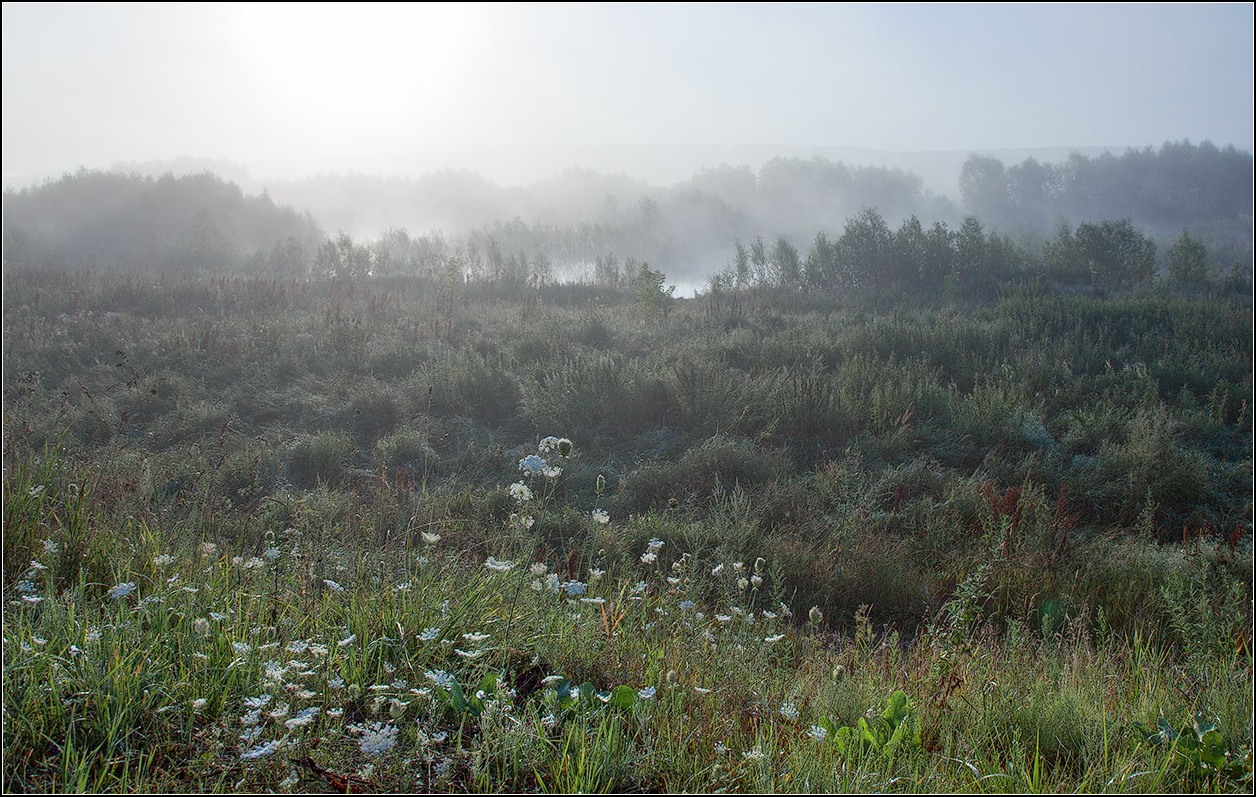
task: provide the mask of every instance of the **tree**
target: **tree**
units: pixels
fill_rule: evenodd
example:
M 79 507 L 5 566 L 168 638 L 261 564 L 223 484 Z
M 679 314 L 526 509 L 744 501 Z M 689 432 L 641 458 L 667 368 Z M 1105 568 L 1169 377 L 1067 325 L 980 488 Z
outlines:
M 866 208 L 848 221 L 842 235 L 837 242 L 839 271 L 843 282 L 855 286 L 866 286 L 878 288 L 885 284 L 887 264 L 892 252 L 893 235 L 879 212 L 872 208 Z
M 960 191 L 963 202 L 969 212 L 989 221 L 1001 222 L 1008 216 L 1008 180 L 1003 163 L 995 157 L 970 155 L 963 165 L 960 176 Z
M 923 266 L 927 252 L 927 239 L 919 219 L 913 215 L 902 223 L 894 235 L 892 255 L 888 264 L 888 277 L 893 282 L 905 288 L 915 288 L 919 287 L 917 278 Z
M 1199 287 L 1208 281 L 1208 256 L 1206 248 L 1202 241 L 1184 230 L 1167 251 L 1168 271 L 1170 279 L 1179 287 Z
M 737 289 L 743 289 L 749 286 L 750 282 L 750 265 L 749 254 L 745 246 L 738 239 L 735 244 L 735 254 L 733 266 L 734 284 Z
M 777 286 L 784 289 L 796 289 L 802 286 L 802 261 L 797 249 L 784 235 L 777 237 L 772 251 L 771 262 L 774 275 L 774 281 Z
M 957 235 L 948 229 L 945 223 L 936 220 L 925 237 L 924 256 L 919 273 L 924 287 L 935 287 L 955 271 Z
M 805 281 L 808 286 L 825 289 L 835 288 L 839 283 L 837 245 L 830 241 L 825 232 L 818 232 L 804 264 L 804 271 Z
M 1140 283 L 1149 281 L 1155 273 L 1156 262 L 1154 242 L 1135 228 L 1129 218 L 1118 221 L 1103 221 L 1098 224 L 1084 223 L 1079 225 L 1074 236 L 1075 253 L 1086 266 L 1090 273 L 1094 284 L 1109 283 L 1113 284 Z
M 751 243 L 750 252 L 750 262 L 753 267 L 753 278 L 757 285 L 765 285 L 769 282 L 768 275 L 768 259 L 766 251 L 766 246 L 761 236 L 756 236 L 755 240 Z

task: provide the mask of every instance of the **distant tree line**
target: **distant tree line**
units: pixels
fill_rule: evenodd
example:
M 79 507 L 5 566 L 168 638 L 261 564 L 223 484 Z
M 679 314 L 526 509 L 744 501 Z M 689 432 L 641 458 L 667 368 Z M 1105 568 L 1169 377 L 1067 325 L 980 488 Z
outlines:
M 975 216 L 966 217 L 957 231 L 940 221 L 926 229 L 914 215 L 893 230 L 875 209 L 867 208 L 848 221 L 841 235 L 833 240 L 824 231 L 816 234 L 805 256 L 786 235 L 778 235 L 770 245 L 758 236 L 748 246 L 737 240 L 730 264 L 710 279 L 710 291 L 715 294 L 754 290 L 789 294 L 804 291 L 851 291 L 916 295 L 947 293 L 989 297 L 1006 283 L 1040 281 L 1061 289 L 1086 288 L 1098 292 L 1152 287 L 1156 283 L 1192 293 L 1210 290 L 1238 293 L 1251 291 L 1251 265 L 1237 262 L 1224 269 L 1214 262 L 1201 239 L 1184 230 L 1161 257 L 1155 242 L 1128 219 L 1080 223 L 1075 229 L 1065 225 L 1037 251 L 1017 243 L 1007 235 L 985 227 Z
M 327 236 L 310 215 L 274 203 L 267 194 L 247 197 L 240 188 L 209 173 L 174 178 L 171 174 L 157 178 L 108 172 L 82 170 L 36 187 L 4 192 L 4 261 L 6 268 L 88 268 L 105 271 L 150 271 L 195 274 L 243 271 L 276 276 L 306 276 L 312 256 Z
M 532 219 L 499 216 L 454 234 L 435 229 L 416 235 L 398 223 L 369 241 L 343 229 L 328 237 L 309 213 L 274 203 L 269 195 L 251 196 L 207 172 L 178 178 L 84 171 L 5 195 L 4 260 L 6 268 L 86 268 L 194 274 L 231 272 L 298 278 L 426 277 L 448 287 L 474 282 L 504 295 L 574 280 L 629 293 L 649 284 L 649 298 L 665 293 L 657 274 L 677 279 L 708 277 L 713 290 L 856 291 L 881 295 L 957 291 L 990 295 L 1007 282 L 1034 280 L 1093 290 L 1144 287 L 1159 279 L 1185 290 L 1239 290 L 1251 280 L 1251 156 L 1233 149 L 1184 143 L 1094 159 L 1077 156 L 1057 166 L 1028 161 L 1008 168 L 993 158 L 972 157 L 964 167 L 961 188 L 970 215 L 923 190 L 919 177 L 896 170 L 849 166 L 820 159 L 774 159 L 755 173 L 745 166 L 708 169 L 672 189 L 625 200 L 623 194 L 641 187 L 626 178 L 571 171 L 546 188 L 556 210 Z M 354 177 L 352 195 L 363 199 L 362 216 L 372 217 L 371 186 L 405 206 L 421 188 L 464 194 L 463 210 L 483 201 L 482 213 L 503 213 L 523 201 L 472 175 L 451 172 L 425 182 Z M 1130 211 L 1091 218 L 1108 208 Z
M 1166 143 L 1159 148 L 1130 149 L 1120 156 L 1106 153 L 1094 159 L 1075 153 L 1062 163 L 1040 163 L 1033 158 L 1008 166 L 993 157 L 971 155 L 961 170 L 960 193 L 966 211 L 999 228 L 1032 230 L 1047 234 L 1060 224 L 1124 218 L 1158 238 L 1170 238 L 1186 227 L 1211 238 L 1214 250 L 1227 245 L 1226 232 L 1250 233 L 1253 204 L 1253 157 L 1230 146 L 1219 148 L 1207 141 L 1197 145 L 1183 141 Z M 1251 257 L 1250 234 L 1245 251 L 1223 252 L 1226 257 Z

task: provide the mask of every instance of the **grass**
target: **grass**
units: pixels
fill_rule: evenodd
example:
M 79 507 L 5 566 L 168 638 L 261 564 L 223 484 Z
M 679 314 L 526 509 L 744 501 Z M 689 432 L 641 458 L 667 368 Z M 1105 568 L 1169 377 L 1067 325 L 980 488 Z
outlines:
M 531 562 L 526 538 L 483 559 L 449 547 L 444 539 L 327 551 L 312 548 L 305 530 L 288 530 L 257 556 L 192 545 L 195 534 L 168 539 L 142 525 L 114 532 L 94 524 L 119 563 L 109 580 L 57 586 L 63 548 L 23 573 L 36 588 L 11 601 L 5 615 L 6 786 L 15 791 L 309 790 L 332 774 L 357 778 L 374 790 L 671 791 L 1086 791 L 1238 790 L 1250 783 L 1251 656 L 1208 652 L 1183 667 L 1177 658 L 1141 638 L 1095 637 L 1082 621 L 1072 622 L 1051 636 L 1013 640 L 953 608 L 954 624 L 919 635 L 910 643 L 873 631 L 865 612 L 851 634 L 832 633 L 829 620 L 806 620 L 806 609 L 765 600 L 775 564 L 720 561 L 671 541 L 633 547 L 634 559 L 599 562 L 591 551 L 589 570 L 569 573 L 564 562 Z M 1196 714 L 1216 715 L 1234 761 L 1248 761 L 1242 778 L 1192 771 L 1133 731 L 1135 725 Z M 903 690 L 921 729 L 920 740 L 887 757 L 873 748 L 843 752 L 816 728 L 846 726 L 877 714 L 896 690 Z M 957 588 L 955 600 L 970 606 L 980 599 L 981 578 Z M 590 687 L 573 704 L 552 676 Z M 617 707 L 596 697 L 619 687 L 634 697 Z M 33 469 L 11 480 L 12 489 L 30 493 Z M 110 598 L 114 584 L 135 582 L 134 593 Z M 494 676 L 488 694 L 476 691 L 486 675 Z M 48 508 L 66 518 L 71 504 Z
M 753 307 L 732 327 L 682 303 L 649 325 L 601 307 L 596 348 L 580 340 L 583 307 L 454 304 L 438 338 L 399 321 L 423 317 L 429 296 L 384 303 L 371 289 L 332 301 L 312 287 L 281 307 L 183 317 L 175 306 L 145 318 L 63 317 L 56 279 L 43 287 L 50 320 L 33 315 L 32 285 L 15 275 L 6 286 L 4 506 L 4 787 L 7 792 L 452 791 L 831 792 L 1251 791 L 1252 710 L 1250 476 L 1250 380 L 1234 372 L 1251 343 L 1234 336 L 1236 304 L 1179 300 L 1007 299 L 963 317 L 922 309 L 914 320 Z M 1177 371 L 1108 366 L 1090 347 L 1100 340 L 1117 363 L 1152 344 L 1113 325 L 1146 326 L 1145 315 L 1177 331 L 1158 342 Z M 900 705 L 920 735 L 877 735 L 887 705 Z M 535 442 L 554 430 L 573 435 L 570 457 Z M 529 475 L 518 464 L 534 452 L 562 473 Z M 78 298 L 90 309 L 107 307 L 107 279 Z M 267 344 L 230 341 L 256 325 Z

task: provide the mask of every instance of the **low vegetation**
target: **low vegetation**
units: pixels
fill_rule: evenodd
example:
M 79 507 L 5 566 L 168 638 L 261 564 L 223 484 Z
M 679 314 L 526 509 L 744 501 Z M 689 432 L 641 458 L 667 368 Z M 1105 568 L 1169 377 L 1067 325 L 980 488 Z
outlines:
M 1080 293 L 1031 282 L 967 302 L 944 290 L 906 302 L 869 285 L 823 295 L 729 282 L 694 300 L 675 300 L 649 265 L 635 265 L 636 280 L 509 289 L 440 275 L 324 280 L 6 271 L 4 298 L 4 778 L 6 791 L 488 791 L 797 792 L 1250 791 L 1252 787 L 1252 309 L 1249 295 L 1170 291 L 1148 280 Z

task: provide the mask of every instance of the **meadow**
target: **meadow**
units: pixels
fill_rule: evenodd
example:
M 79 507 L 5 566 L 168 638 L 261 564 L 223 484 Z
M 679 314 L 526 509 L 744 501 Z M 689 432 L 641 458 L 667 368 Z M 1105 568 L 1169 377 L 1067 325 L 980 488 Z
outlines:
M 4 791 L 870 792 L 1250 792 L 1252 788 L 1252 308 L 1250 296 L 1181 294 L 1155 286 L 1105 295 L 1007 286 L 983 300 L 714 290 L 691 301 L 583 283 L 516 289 L 431 277 L 300 280 L 6 269 L 4 295 Z

